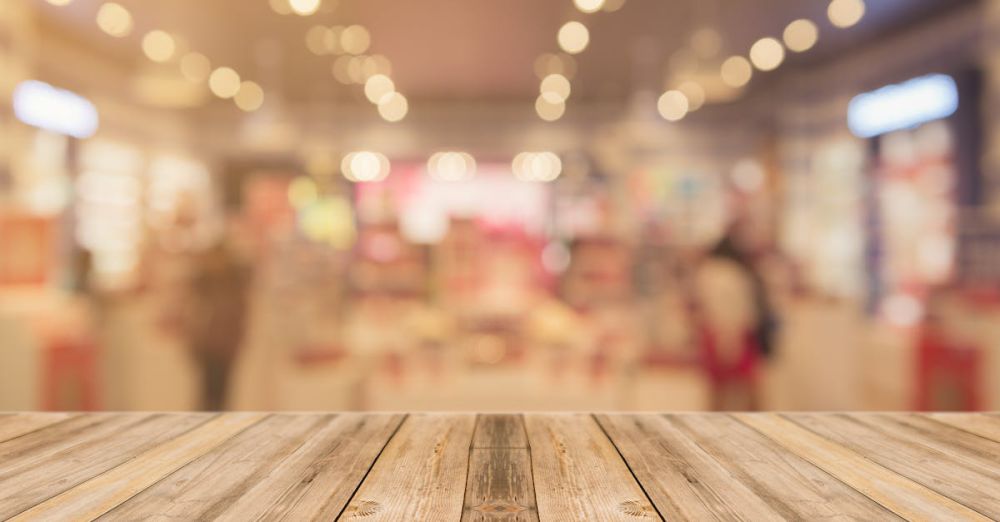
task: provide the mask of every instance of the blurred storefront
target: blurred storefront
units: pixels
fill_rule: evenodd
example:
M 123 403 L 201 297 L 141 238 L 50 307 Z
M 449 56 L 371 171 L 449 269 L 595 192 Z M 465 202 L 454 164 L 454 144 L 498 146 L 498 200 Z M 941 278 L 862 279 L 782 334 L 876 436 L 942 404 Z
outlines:
M 719 406 L 694 299 L 699 264 L 735 233 L 773 302 L 776 343 L 754 376 L 755 406 L 773 409 L 996 409 L 1000 401 L 1000 275 L 994 260 L 1000 249 L 999 112 L 1000 8 L 997 1 L 971 2 L 841 47 L 754 88 L 685 93 L 685 114 L 699 95 L 706 108 L 675 125 L 667 98 L 658 112 L 642 44 L 636 46 L 634 91 L 619 105 L 591 103 L 570 123 L 522 123 L 502 103 L 438 105 L 391 128 L 369 122 L 342 101 L 300 105 L 273 92 L 283 76 L 271 45 L 255 46 L 253 63 L 269 96 L 265 104 L 195 110 L 208 88 L 190 94 L 153 63 L 126 68 L 102 45 L 82 46 L 50 19 L 58 2 L 0 0 L 0 354 L 0 409 L 191 409 L 203 406 L 207 359 L 225 369 L 225 407 L 247 409 L 696 410 Z M 859 127 L 852 112 L 866 100 L 875 108 L 924 105 L 872 97 L 924 87 L 923 80 L 946 85 L 930 102 L 954 101 L 951 107 L 878 126 L 880 115 L 866 112 Z M 670 81 L 699 75 L 668 64 Z M 393 107 L 376 104 L 386 122 L 397 122 Z

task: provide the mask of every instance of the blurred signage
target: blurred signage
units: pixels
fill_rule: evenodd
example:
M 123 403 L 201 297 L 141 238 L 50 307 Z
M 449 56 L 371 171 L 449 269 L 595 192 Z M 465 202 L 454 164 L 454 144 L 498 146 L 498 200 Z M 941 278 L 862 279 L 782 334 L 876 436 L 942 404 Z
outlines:
M 57 88 L 40 81 L 30 80 L 20 83 L 15 89 L 13 99 L 14 113 L 19 120 L 29 125 L 61 134 L 83 139 L 91 136 L 96 133 L 99 122 L 97 109 L 89 100 L 70 91 Z
M 953 78 L 943 74 L 933 74 L 912 79 L 903 83 L 886 86 L 871 92 L 861 94 L 853 98 L 848 107 L 848 126 L 854 135 L 864 138 L 868 138 L 894 131 L 913 127 L 923 123 L 948 117 L 957 110 L 959 101 L 957 86 Z

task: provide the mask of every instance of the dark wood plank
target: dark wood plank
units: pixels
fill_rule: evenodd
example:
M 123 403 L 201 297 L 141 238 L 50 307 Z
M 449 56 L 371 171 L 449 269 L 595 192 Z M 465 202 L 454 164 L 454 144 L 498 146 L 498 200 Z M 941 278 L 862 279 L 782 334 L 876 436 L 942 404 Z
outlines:
M 638 518 L 661 519 L 608 438 L 591 415 L 579 414 L 531 414 L 524 417 L 532 459 L 532 467 L 539 519 L 549 521 L 633 521 Z
M 538 521 L 531 469 L 531 461 L 522 417 L 518 415 L 479 415 L 477 419 L 476 429 L 470 456 L 469 469 L 462 520 L 470 522 L 506 521 L 513 522 Z
M 75 416 L 75 414 L 65 413 L 15 413 L 0 415 L 0 443 L 38 430 L 63 421 Z
M 333 520 L 343 510 L 353 494 L 405 417 L 398 414 L 368 414 L 346 413 L 338 415 L 313 434 L 289 456 L 274 465 L 271 471 L 222 513 L 217 520 L 239 522 L 254 520 Z
M 217 416 L 195 428 L 158 445 L 128 461 L 35 506 L 11 519 L 19 521 L 55 520 L 92 520 L 102 515 L 194 460 L 203 455 L 267 416 L 260 413 L 228 413 Z
M 482 414 L 477 417 L 476 429 L 473 441 L 473 448 L 528 448 L 522 415 L 498 414 Z
M 597 415 L 598 419 L 661 514 L 668 520 L 783 520 L 782 515 L 763 499 L 738 480 L 711 455 L 707 453 L 663 415 Z
M 0 471 L 0 489 L 3 493 L 0 503 L 0 519 L 12 516 L 76 486 L 117 466 L 153 447 L 185 432 L 209 420 L 209 416 L 182 414 L 154 414 L 139 416 L 129 416 L 133 421 L 125 425 L 98 426 L 94 429 L 98 436 L 91 435 L 84 431 L 74 439 L 78 443 L 57 451 L 19 460 L 18 464 Z
M 461 414 L 420 414 L 409 416 L 387 445 L 341 516 L 343 520 L 360 519 L 368 521 L 457 520 L 461 518 L 470 451 L 476 416 Z
M 812 520 L 844 518 L 855 520 L 899 520 L 897 516 L 879 504 L 750 428 L 727 415 L 716 414 L 669 415 L 668 420 L 727 470 L 733 478 L 751 490 L 784 518 L 791 520 Z
M 766 413 L 737 413 L 734 417 L 808 461 L 907 520 L 988 520 L 982 514 L 931 489 L 882 466 L 828 437 L 810 430 L 778 414 Z

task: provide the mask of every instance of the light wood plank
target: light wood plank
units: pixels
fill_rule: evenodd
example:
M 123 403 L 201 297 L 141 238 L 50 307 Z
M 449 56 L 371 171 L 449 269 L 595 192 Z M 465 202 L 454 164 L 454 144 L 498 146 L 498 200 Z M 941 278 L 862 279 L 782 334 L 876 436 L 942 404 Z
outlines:
M 60 451 L 25 460 L 15 469 L 0 473 L 0 489 L 3 493 L 0 503 L 0 520 L 15 515 L 117 466 L 153 447 L 183 433 L 208 420 L 208 416 L 184 414 L 155 414 L 139 418 L 136 422 L 121 427 L 100 437 L 79 437 L 80 442 Z
M 329 421 L 329 417 L 316 415 L 274 415 L 252 426 L 106 513 L 102 518 L 112 520 L 156 521 L 179 520 L 204 520 L 215 519 L 237 499 L 241 498 L 251 487 L 269 473 L 270 467 L 284 458 Z
M 512 522 L 538 521 L 530 457 L 522 417 L 518 415 L 479 415 L 470 456 L 468 479 L 466 485 L 465 502 L 462 520 L 469 522 L 507 521 Z
M 755 413 L 736 413 L 734 417 L 867 496 L 902 517 L 911 520 L 990 520 L 981 514 L 937 492 L 900 475 L 831 440 L 776 414 Z
M 93 519 L 102 515 L 153 484 L 229 439 L 268 415 L 260 413 L 231 413 L 218 416 L 204 424 L 144 453 L 133 459 L 109 471 L 48 500 L 11 519 L 17 521 L 40 520 L 70 520 Z
M 74 414 L 66 413 L 14 413 L 0 416 L 0 443 L 66 420 L 74 416 Z
M 700 520 L 711 519 L 734 520 L 782 520 L 781 515 L 759 496 L 737 480 L 718 462 L 675 426 L 670 418 L 662 415 L 597 415 L 598 419 L 661 514 L 668 520 Z
M 470 449 L 475 423 L 475 415 L 451 414 L 422 414 L 409 416 L 390 441 L 341 516 L 343 520 L 362 519 L 368 521 L 457 520 L 461 517 Z
M 477 417 L 477 423 L 473 443 L 473 448 L 528 448 L 527 440 L 523 422 L 523 417 L 519 415 L 484 414 Z
M 728 470 L 734 479 L 751 490 L 784 518 L 791 520 L 849 519 L 854 520 L 900 520 L 897 516 L 877 503 L 760 434 L 727 415 L 717 414 L 668 416 L 669 420 L 702 449 Z M 737 512 L 743 512 L 739 504 L 732 508 Z
M 1000 469 L 993 472 L 971 468 L 958 462 L 948 454 L 923 445 L 912 437 L 903 436 L 865 424 L 845 414 L 804 414 L 790 416 L 794 422 L 843 446 L 896 473 L 994 519 L 1000 519 L 1000 504 L 993 493 L 1000 490 Z
M 10 476 L 38 466 L 47 458 L 73 447 L 105 440 L 126 428 L 148 419 L 151 415 L 147 413 L 129 413 L 127 414 L 90 414 L 80 415 L 52 425 L 46 428 L 28 433 L 0 444 L 0 476 Z
M 934 413 L 926 415 L 932 419 L 997 442 L 1000 442 L 1000 417 L 976 413 Z
M 851 418 L 866 425 L 905 440 L 915 442 L 946 454 L 959 465 L 978 470 L 1000 481 L 1000 443 L 979 436 L 943 423 L 938 422 L 927 416 L 915 414 L 897 414 L 850 414 Z
M 340 514 L 382 450 L 403 421 L 405 415 L 347 413 L 338 415 L 311 436 L 289 456 L 276 464 L 268 475 L 262 479 L 219 516 L 218 521 L 244 522 L 254 520 L 333 520 Z
M 611 442 L 591 416 L 582 414 L 534 414 L 524 416 L 532 458 L 532 465 L 539 519 L 550 521 L 604 521 L 635 520 L 639 518 L 661 519 Z

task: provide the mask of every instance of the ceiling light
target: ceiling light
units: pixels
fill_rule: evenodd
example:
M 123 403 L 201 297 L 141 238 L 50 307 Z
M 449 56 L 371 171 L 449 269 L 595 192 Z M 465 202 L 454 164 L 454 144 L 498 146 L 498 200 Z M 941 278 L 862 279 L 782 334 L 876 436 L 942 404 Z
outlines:
M 234 101 L 238 108 L 246 112 L 252 112 L 258 110 L 262 105 L 264 101 L 264 91 L 257 83 L 250 81 L 244 81 L 240 86 L 239 90 L 234 97 Z
M 212 93 L 221 98 L 230 98 L 236 95 L 240 89 L 241 85 L 240 77 L 236 71 L 228 67 L 221 67 L 214 70 L 209 77 L 209 86 Z
M 668 121 L 675 122 L 683 119 L 689 110 L 690 104 L 686 96 L 680 90 L 668 90 L 658 100 L 657 107 L 658 111 L 662 117 Z
M 579 22 L 575 21 L 570 21 L 563 25 L 560 29 L 557 36 L 558 43 L 561 49 L 570 54 L 577 54 L 583 51 L 589 43 L 589 32 L 586 26 Z
M 783 39 L 786 46 L 791 50 L 795 52 L 803 52 L 808 50 L 814 46 L 818 39 L 818 28 L 814 23 L 806 19 L 801 19 L 791 22 L 785 29 L 783 35 Z
M 341 163 L 341 169 L 343 174 L 348 180 L 356 182 L 369 182 L 380 181 L 386 178 L 390 171 L 390 164 L 388 159 L 381 153 L 368 151 L 351 152 L 345 156 Z
M 204 81 L 211 73 L 211 65 L 207 57 L 199 53 L 191 52 L 182 57 L 180 61 L 180 69 L 183 76 L 190 81 L 195 82 Z
M 319 8 L 321 4 L 321 0 L 288 0 L 288 4 L 293 12 L 301 16 L 308 16 L 314 14 Z
M 378 104 L 384 97 L 396 91 L 393 81 L 388 76 L 381 74 L 376 74 L 369 77 L 365 82 L 364 91 L 367 98 L 373 103 Z
M 723 62 L 720 70 L 722 79 L 724 83 L 731 87 L 737 88 L 746 85 L 750 80 L 752 76 L 752 67 L 748 60 L 741 56 L 732 56 Z
M 170 60 L 173 56 L 176 50 L 176 43 L 171 35 L 161 30 L 154 30 L 145 35 L 142 42 L 142 49 L 146 56 L 151 60 L 157 62 L 165 62 Z
M 370 34 L 366 28 L 360 25 L 352 25 L 345 28 L 340 35 L 340 46 L 343 51 L 347 53 L 356 55 L 364 53 L 370 47 Z
M 524 181 L 545 182 L 549 182 L 558 178 L 562 171 L 562 163 L 559 157 L 555 154 L 551 152 L 522 152 L 516 156 L 512 162 L 512 170 L 516 178 Z
M 568 79 L 564 76 L 560 74 L 551 74 L 542 79 L 540 86 L 540 94 L 551 94 L 550 98 L 558 99 L 560 101 L 565 101 L 569 96 L 571 92 L 571 85 Z
M 397 92 L 391 92 L 378 101 L 378 111 L 381 117 L 387 121 L 392 122 L 397 122 L 405 118 L 408 112 L 408 103 L 406 98 L 401 94 Z
M 606 0 L 574 0 L 574 4 L 581 12 L 588 13 L 592 13 L 597 11 L 603 8 Z
M 453 181 L 463 179 L 470 177 L 475 174 L 476 164 L 475 160 L 469 153 L 459 152 L 440 152 L 434 154 L 429 158 L 427 167 L 429 173 L 433 178 L 446 181 Z
M 541 93 L 536 100 L 535 109 L 537 114 L 542 120 L 550 122 L 555 121 L 561 118 L 565 112 L 565 102 L 557 97 L 548 93 Z
M 678 85 L 677 90 L 684 94 L 689 104 L 688 111 L 695 111 L 702 107 L 706 98 L 705 90 L 700 84 L 694 81 L 685 81 Z
M 848 28 L 858 23 L 864 16 L 866 9 L 865 4 L 863 0 L 832 0 L 829 5 L 827 11 L 828 17 L 832 24 L 839 28 Z
M 109 2 L 102 5 L 99 9 L 97 15 L 97 23 L 101 30 L 110 35 L 116 37 L 122 37 L 126 36 L 131 32 L 133 25 L 133 20 L 129 11 L 119 4 L 113 2 Z
M 770 71 L 776 69 L 783 62 L 785 55 L 784 47 L 777 39 L 769 37 L 759 39 L 751 48 L 750 51 L 750 59 L 754 66 L 763 71 Z

